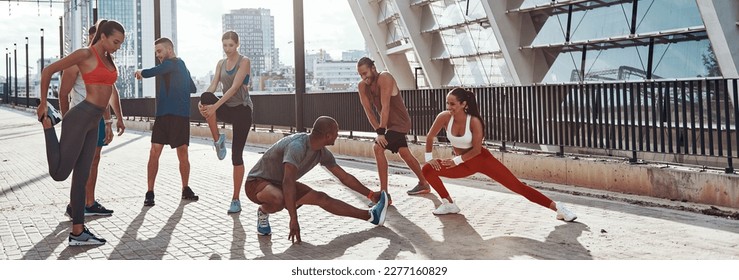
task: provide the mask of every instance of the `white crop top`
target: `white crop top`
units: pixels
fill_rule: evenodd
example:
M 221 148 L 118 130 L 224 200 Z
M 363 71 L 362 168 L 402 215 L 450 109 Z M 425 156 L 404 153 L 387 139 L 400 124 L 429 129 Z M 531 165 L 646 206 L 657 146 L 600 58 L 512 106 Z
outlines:
M 447 137 L 450 142 L 454 147 L 463 149 L 467 149 L 472 147 L 472 133 L 470 127 L 471 114 L 470 116 L 468 113 L 467 117 L 464 134 L 461 136 L 454 136 L 452 132 L 452 126 L 454 122 L 454 117 L 452 116 L 450 120 L 446 129 L 447 131 Z

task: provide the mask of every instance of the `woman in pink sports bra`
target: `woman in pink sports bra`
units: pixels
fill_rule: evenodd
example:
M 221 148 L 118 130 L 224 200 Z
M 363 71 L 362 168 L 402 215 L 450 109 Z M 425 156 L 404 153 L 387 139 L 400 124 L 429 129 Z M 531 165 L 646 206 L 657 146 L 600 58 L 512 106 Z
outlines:
M 541 193 L 518 180 L 511 172 L 486 149 L 482 148 L 484 126 L 474 94 L 470 91 L 460 88 L 453 88 L 446 97 L 446 110 L 438 114 L 427 135 L 425 159 L 427 163 L 422 168 L 425 177 L 433 188 L 442 197 L 442 204 L 432 212 L 437 215 L 452 214 L 460 212 L 459 208 L 448 193 L 440 177 L 455 178 L 463 178 L 479 172 L 498 182 L 510 190 L 523 196 L 530 201 L 557 212 L 557 218 L 568 222 L 576 220 L 577 216 L 559 203 L 553 201 Z M 446 159 L 434 159 L 432 155 L 433 140 L 442 128 L 446 129 L 447 137 L 453 146 L 455 157 Z
M 66 180 L 74 169 L 70 197 L 72 227 L 68 240 L 70 246 L 89 245 L 98 245 L 106 243 L 105 239 L 97 237 L 84 226 L 85 188 L 96 147 L 99 121 L 112 101 L 114 86 L 118 74 L 111 54 L 119 49 L 125 38 L 125 31 L 119 22 L 102 20 L 97 23 L 96 34 L 90 47 L 79 49 L 58 61 L 47 66 L 41 73 L 40 102 L 37 109 L 38 119 L 43 125 L 46 143 L 47 160 L 51 177 L 57 181 Z M 63 136 L 60 141 L 53 126 L 61 120 L 55 108 L 47 104 L 46 95 L 52 74 L 75 65 L 78 67 L 84 80 L 87 94 L 85 100 L 72 108 L 67 112 L 61 125 Z

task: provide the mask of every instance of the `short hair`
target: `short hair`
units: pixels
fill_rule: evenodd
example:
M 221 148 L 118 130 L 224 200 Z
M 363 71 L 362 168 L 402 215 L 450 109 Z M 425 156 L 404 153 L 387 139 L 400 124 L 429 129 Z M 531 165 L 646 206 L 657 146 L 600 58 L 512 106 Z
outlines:
M 88 31 L 88 35 L 95 35 L 95 34 L 97 30 L 96 26 L 94 25 L 93 25 L 89 27 Z
M 173 42 L 169 39 L 169 38 L 163 37 L 156 40 L 155 40 L 154 44 L 156 45 L 161 44 L 165 44 L 170 47 L 173 48 L 174 48 Z
M 374 66 L 374 61 L 372 60 L 368 57 L 361 57 L 357 63 L 357 67 L 364 65 L 365 65 L 370 68 Z
M 328 116 L 319 116 L 315 121 L 313 125 L 312 133 L 319 135 L 326 135 L 331 132 L 338 129 L 338 125 L 337 121 L 333 118 Z

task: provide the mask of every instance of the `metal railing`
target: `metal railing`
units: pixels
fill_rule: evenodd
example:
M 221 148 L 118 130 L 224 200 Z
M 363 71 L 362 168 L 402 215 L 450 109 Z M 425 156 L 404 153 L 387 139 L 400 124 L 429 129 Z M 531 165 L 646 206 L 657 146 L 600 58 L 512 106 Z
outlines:
M 733 159 L 739 156 L 737 128 L 739 121 L 737 79 L 698 79 L 684 80 L 567 84 L 470 88 L 476 94 L 485 126 L 485 141 L 512 143 L 558 146 L 561 154 L 565 147 L 627 151 L 632 153 L 632 161 L 636 161 L 637 152 L 665 154 L 693 155 L 707 157 L 726 158 L 726 173 L 734 173 Z M 338 120 L 342 131 L 373 132 L 363 110 L 356 92 L 334 92 L 330 93 L 311 93 L 303 96 L 304 106 L 303 127 L 310 128 L 315 118 L 321 115 L 331 116 Z M 438 113 L 445 109 L 445 99 L 448 89 L 401 90 L 412 121 L 411 136 L 424 136 Z M 256 94 L 252 96 L 254 106 L 254 125 L 296 127 L 294 94 Z M 155 117 L 155 100 L 151 98 L 122 100 L 124 115 L 135 117 Z M 191 97 L 191 121 L 204 122 L 197 109 L 198 97 Z M 443 130 L 439 137 L 446 137 Z

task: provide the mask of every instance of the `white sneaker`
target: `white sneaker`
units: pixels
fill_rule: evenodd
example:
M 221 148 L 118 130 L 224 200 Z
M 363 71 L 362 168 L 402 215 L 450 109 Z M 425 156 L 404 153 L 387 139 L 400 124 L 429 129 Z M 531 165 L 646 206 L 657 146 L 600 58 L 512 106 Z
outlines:
M 432 212 L 432 213 L 436 215 L 455 214 L 460 212 L 461 211 L 456 204 L 452 203 L 445 199 L 443 199 L 441 205 L 436 209 Z
M 575 220 L 577 217 L 575 214 L 565 207 L 559 202 L 556 202 L 555 207 L 556 205 L 557 210 L 557 214 L 556 218 L 559 220 L 563 220 L 567 222 L 571 222 Z

